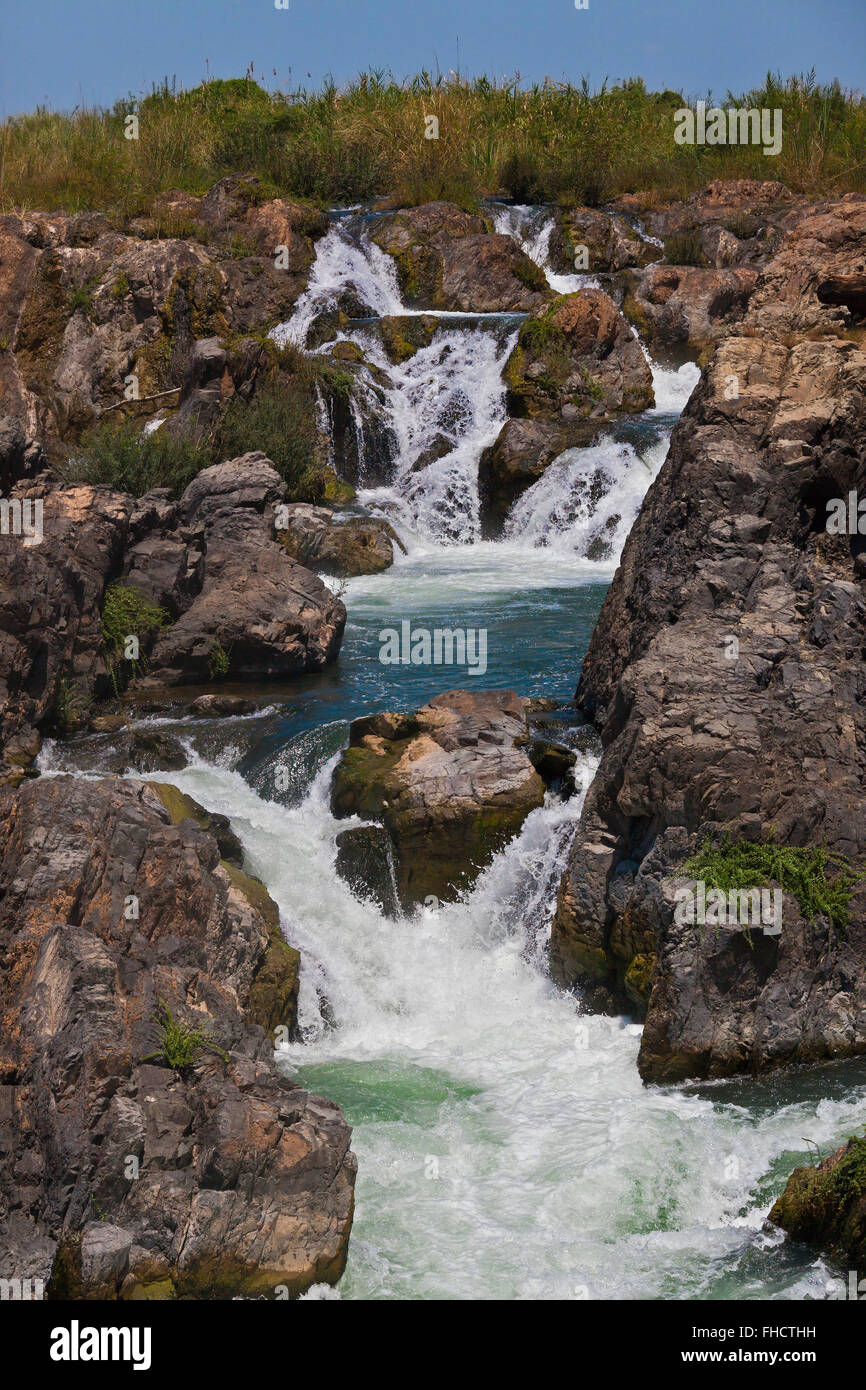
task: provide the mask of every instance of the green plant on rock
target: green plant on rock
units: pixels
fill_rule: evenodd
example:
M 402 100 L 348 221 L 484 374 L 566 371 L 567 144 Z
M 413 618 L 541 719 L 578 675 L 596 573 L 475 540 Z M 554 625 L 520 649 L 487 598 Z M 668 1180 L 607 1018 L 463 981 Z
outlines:
M 313 502 L 321 501 L 324 483 L 318 452 L 314 380 L 317 368 L 301 364 L 292 375 L 265 384 L 247 401 L 235 396 L 229 404 L 216 432 L 214 452 L 217 459 L 229 459 L 254 450 L 261 450 L 273 464 L 287 485 L 287 500 Z
M 203 1050 L 214 1051 L 228 1064 L 228 1055 L 205 1029 L 178 1022 L 165 1001 L 160 1000 L 158 1013 L 155 1023 L 155 1040 L 158 1046 L 154 1052 L 143 1057 L 141 1061 L 160 1061 L 173 1070 L 182 1072 L 194 1064 Z
M 66 481 L 108 485 L 138 497 L 156 487 L 169 487 L 174 495 L 180 495 L 200 470 L 214 461 L 207 443 L 177 436 L 160 428 L 145 435 L 133 420 L 109 420 L 103 421 L 85 434 L 80 445 L 62 470 Z
M 709 840 L 684 864 L 682 872 L 691 878 L 703 880 L 707 887 L 726 892 L 766 887 L 773 881 L 796 899 L 805 918 L 810 921 L 824 915 L 840 932 L 848 926 L 850 901 L 857 884 L 865 875 L 855 870 L 846 856 L 822 848 L 805 848 L 747 841 L 726 838 L 720 847 L 714 847 Z
M 221 643 L 217 639 L 212 646 L 209 654 L 208 665 L 209 679 L 213 681 L 226 678 L 230 668 L 230 653 L 226 652 Z
M 171 619 L 167 611 L 149 600 L 136 588 L 117 582 L 107 587 L 103 607 L 102 622 L 103 642 L 114 691 L 118 695 L 121 682 L 120 672 L 125 669 L 130 679 L 137 676 L 145 663 L 143 648 L 157 632 L 169 624 Z M 128 655 L 129 646 L 137 646 L 138 655 Z M 137 639 L 130 645 L 130 638 Z

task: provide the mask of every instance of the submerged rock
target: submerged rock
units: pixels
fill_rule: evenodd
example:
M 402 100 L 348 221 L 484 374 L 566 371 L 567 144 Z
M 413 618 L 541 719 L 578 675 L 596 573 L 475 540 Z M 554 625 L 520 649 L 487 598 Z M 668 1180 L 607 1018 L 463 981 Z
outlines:
M 216 839 L 186 816 L 175 826 L 156 790 L 140 783 L 55 777 L 3 792 L 0 856 L 0 1004 L 3 1014 L 0 1137 L 7 1159 L 0 1170 L 0 1259 L 6 1277 L 41 1276 L 58 1297 L 197 1297 L 272 1296 L 281 1285 L 295 1295 L 315 1282 L 335 1282 L 345 1265 L 355 1171 L 348 1127 L 336 1106 L 303 1090 L 275 1070 L 265 1030 L 296 993 L 296 956 L 282 939 L 275 907 L 260 884 L 221 861 Z M 200 1038 L 184 1058 L 159 1029 L 166 1006 L 176 1023 L 198 1031 Z
M 497 852 L 518 832 L 527 814 L 544 802 L 544 783 L 521 745 L 528 733 L 526 700 L 509 691 L 456 691 L 440 694 L 413 715 L 383 713 L 353 721 L 349 745 L 333 773 L 331 807 L 336 816 L 357 815 L 380 822 L 389 833 L 394 849 L 398 893 L 404 910 L 432 897 L 446 902 L 470 884 Z
M 866 607 L 859 535 L 827 534 L 828 500 L 866 492 L 866 353 L 856 339 L 856 306 L 823 305 L 818 288 L 866 253 L 866 200 L 843 200 L 806 229 L 800 222 L 763 273 L 742 329 L 721 341 L 672 435 L 670 452 L 631 532 L 590 644 L 577 693 L 578 706 L 600 731 L 605 751 L 584 805 L 560 893 L 551 942 L 552 967 L 559 982 L 578 985 L 597 1005 L 647 1014 L 638 1061 L 642 1076 L 651 1082 L 720 1075 L 866 1052 L 866 883 L 855 885 L 844 931 L 786 894 L 780 935 L 705 928 L 675 919 L 676 888 L 684 886 L 683 863 L 705 838 L 827 848 L 859 870 L 865 865 L 866 689 L 860 655 L 866 639 Z

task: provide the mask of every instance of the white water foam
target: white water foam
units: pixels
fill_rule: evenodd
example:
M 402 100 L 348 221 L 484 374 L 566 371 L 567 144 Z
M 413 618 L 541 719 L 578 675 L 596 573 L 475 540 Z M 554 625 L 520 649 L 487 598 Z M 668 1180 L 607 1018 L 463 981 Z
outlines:
M 496 231 L 511 236 L 530 259 L 543 270 L 549 287 L 559 294 L 569 294 L 581 289 L 599 288 L 600 283 L 597 278 L 587 273 L 563 273 L 555 271 L 550 260 L 550 239 L 555 227 L 555 219 L 551 210 L 528 205 L 511 205 L 496 207 L 493 216 Z
M 741 1102 L 641 1086 L 635 1065 L 640 1029 L 625 1020 L 582 1015 L 577 1000 L 554 989 L 544 970 L 544 947 L 558 881 L 582 798 L 550 803 L 529 817 L 521 834 L 497 857 L 465 901 L 394 922 L 352 896 L 334 873 L 334 836 L 347 822 L 334 822 L 327 805 L 328 767 L 321 771 L 303 804 L 292 811 L 261 799 L 237 773 L 199 761 L 170 779 L 211 809 L 229 815 L 257 872 L 280 905 L 284 928 L 303 953 L 301 1016 L 307 1040 L 278 1052 L 279 1063 L 312 1086 L 341 1100 L 355 1126 L 353 1146 L 359 1157 L 358 1200 L 348 1268 L 338 1292 L 344 1298 L 451 1298 L 824 1297 L 828 1271 L 819 1259 L 783 1259 L 762 1224 L 774 1192 L 804 1149 L 803 1133 L 827 1149 L 866 1116 L 862 1087 L 820 1101 L 790 1099 L 753 1112 Z M 584 786 L 593 768 L 582 762 Z

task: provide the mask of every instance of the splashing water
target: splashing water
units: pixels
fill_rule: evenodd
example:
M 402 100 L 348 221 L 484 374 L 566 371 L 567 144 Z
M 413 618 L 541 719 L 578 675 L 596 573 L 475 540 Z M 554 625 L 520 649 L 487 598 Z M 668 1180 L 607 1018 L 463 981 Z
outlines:
M 229 767 L 198 761 L 170 780 L 213 810 L 229 815 L 246 848 L 251 870 L 261 876 L 280 906 L 284 930 L 302 952 L 301 1017 L 305 1040 L 277 1053 L 279 1065 L 342 1104 L 354 1128 L 353 1145 L 359 1159 L 356 1215 L 347 1271 L 336 1292 L 343 1298 L 824 1298 L 830 1271 L 820 1258 L 781 1244 L 781 1233 L 763 1226 L 765 1214 L 791 1168 L 806 1157 L 803 1133 L 825 1148 L 841 1140 L 866 1114 L 863 1080 L 842 1068 L 824 1068 L 819 1090 L 796 1077 L 671 1090 L 642 1087 L 635 1066 L 640 1028 L 620 1019 L 581 1015 L 578 1001 L 554 989 L 544 969 L 544 950 L 557 886 L 582 796 L 532 812 L 520 834 L 494 861 L 464 901 L 393 922 L 351 896 L 334 872 L 334 835 L 348 823 L 333 821 L 326 801 L 331 762 L 322 767 L 302 804 L 292 809 L 265 800 Z M 594 768 L 586 758 L 579 767 L 584 788 Z
M 600 281 L 590 274 L 577 272 L 565 274 L 555 271 L 550 260 L 550 240 L 555 227 L 555 219 L 551 210 L 528 205 L 498 206 L 492 214 L 496 231 L 511 236 L 530 259 L 543 270 L 549 287 L 559 294 L 569 294 L 581 289 L 600 288 Z

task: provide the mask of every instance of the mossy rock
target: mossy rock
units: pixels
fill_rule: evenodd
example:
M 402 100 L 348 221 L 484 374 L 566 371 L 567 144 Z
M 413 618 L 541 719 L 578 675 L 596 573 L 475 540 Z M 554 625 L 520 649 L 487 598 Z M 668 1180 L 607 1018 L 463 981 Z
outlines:
M 794 1170 L 784 1191 L 771 1209 L 769 1219 L 786 1230 L 791 1237 L 819 1247 L 841 1262 L 862 1270 L 866 1262 L 866 1138 L 851 1138 L 845 1145 L 814 1167 L 801 1167 Z
M 223 862 L 233 883 L 266 921 L 268 932 L 268 943 L 253 980 L 246 1003 L 245 1013 L 248 1021 L 262 1027 L 273 1042 L 275 1029 L 281 1026 L 287 1028 L 289 1041 L 297 1037 L 298 1021 L 297 1013 L 300 978 L 300 953 L 286 942 L 280 926 L 278 908 L 262 883 L 234 866 Z
M 656 959 L 654 955 L 648 954 L 640 954 L 633 957 L 625 973 L 623 980 L 623 986 L 627 996 L 641 1012 L 645 1011 L 649 998 L 652 986 L 652 980 Z
M 387 316 L 382 319 L 380 325 L 382 342 L 389 359 L 395 363 L 401 363 L 411 358 L 419 349 L 429 345 L 436 330 L 438 321 L 433 315 L 421 315 L 412 316 Z

